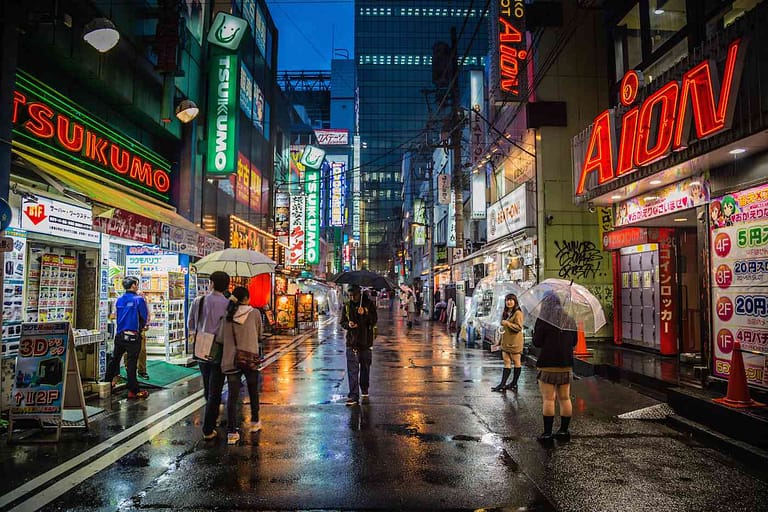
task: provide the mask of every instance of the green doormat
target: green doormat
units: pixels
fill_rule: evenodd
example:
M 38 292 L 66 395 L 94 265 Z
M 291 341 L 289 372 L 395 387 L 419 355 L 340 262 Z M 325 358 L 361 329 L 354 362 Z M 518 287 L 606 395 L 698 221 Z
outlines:
M 138 377 L 139 386 L 148 387 L 155 387 L 159 388 L 168 387 L 180 380 L 191 375 L 199 375 L 199 370 L 196 368 L 188 368 L 180 365 L 176 365 L 157 360 L 149 360 L 147 363 L 147 372 L 150 378 L 146 380 Z M 121 375 L 124 379 L 127 376 L 125 367 L 121 367 Z

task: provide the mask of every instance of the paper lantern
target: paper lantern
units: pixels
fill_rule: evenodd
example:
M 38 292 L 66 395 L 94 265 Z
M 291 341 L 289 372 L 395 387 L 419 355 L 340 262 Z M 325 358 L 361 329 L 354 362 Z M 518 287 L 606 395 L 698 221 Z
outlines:
M 249 282 L 248 287 L 250 298 L 250 306 L 258 308 L 262 308 L 266 306 L 270 303 L 271 291 L 271 275 L 266 273 L 252 277 Z

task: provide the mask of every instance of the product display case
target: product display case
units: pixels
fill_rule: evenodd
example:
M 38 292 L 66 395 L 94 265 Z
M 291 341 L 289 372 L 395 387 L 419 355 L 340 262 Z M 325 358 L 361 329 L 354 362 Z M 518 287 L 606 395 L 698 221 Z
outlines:
M 183 354 L 185 349 L 185 330 L 184 299 L 185 295 L 184 274 L 180 272 L 150 272 L 141 274 L 139 287 L 147 303 L 150 316 L 148 328 L 145 332 L 147 355 L 164 355 L 167 362 L 173 356 Z
M 299 331 L 305 331 L 313 328 L 315 320 L 315 305 L 314 296 L 311 292 L 304 294 L 298 294 L 296 299 L 297 305 L 297 322 Z
M 276 298 L 276 331 L 293 331 L 296 327 L 296 295 L 278 295 Z

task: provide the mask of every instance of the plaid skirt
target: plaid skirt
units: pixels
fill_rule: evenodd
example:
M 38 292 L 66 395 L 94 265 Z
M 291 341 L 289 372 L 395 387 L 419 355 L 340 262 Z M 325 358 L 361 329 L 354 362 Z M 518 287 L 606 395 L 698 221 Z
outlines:
M 539 370 L 537 374 L 537 380 L 541 381 L 541 382 L 553 385 L 559 385 L 570 384 L 572 371 L 558 371 L 554 372 L 542 370 Z

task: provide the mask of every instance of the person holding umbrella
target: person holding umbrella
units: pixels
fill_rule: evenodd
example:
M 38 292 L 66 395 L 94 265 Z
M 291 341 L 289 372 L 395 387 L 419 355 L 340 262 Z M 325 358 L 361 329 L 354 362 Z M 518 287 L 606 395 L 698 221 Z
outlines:
M 502 314 L 501 325 L 503 331 L 501 343 L 501 348 L 504 365 L 500 384 L 490 389 L 495 392 L 502 392 L 508 390 L 517 391 L 517 384 L 522 368 L 521 361 L 524 343 L 523 332 L 523 313 L 520 307 L 518 299 L 515 294 L 510 293 L 505 296 L 505 306 Z M 514 373 L 512 382 L 507 386 L 506 382 L 511 372 L 511 368 L 514 361 Z
M 572 405 L 570 395 L 570 386 L 573 363 L 573 350 L 577 341 L 576 322 L 565 313 L 559 298 L 554 294 L 544 295 L 539 311 L 545 312 L 535 322 L 532 344 L 541 350 L 537 362 L 539 388 L 542 396 L 542 408 L 544 431 L 537 439 L 541 442 L 548 442 L 555 438 L 563 440 L 570 439 L 569 427 L 572 415 Z M 552 431 L 554 422 L 556 397 L 559 404 L 561 420 L 559 430 L 553 435 Z M 563 319 L 558 326 L 544 320 L 541 318 L 558 318 Z
M 353 285 L 349 287 L 350 300 L 345 303 L 342 313 L 340 324 L 347 331 L 346 338 L 346 351 L 349 392 L 346 405 L 356 405 L 361 397 L 365 400 L 368 396 L 370 379 L 370 368 L 372 361 L 372 354 L 371 349 L 374 337 L 374 328 L 377 323 L 377 309 L 370 299 L 362 296 L 360 286 Z

